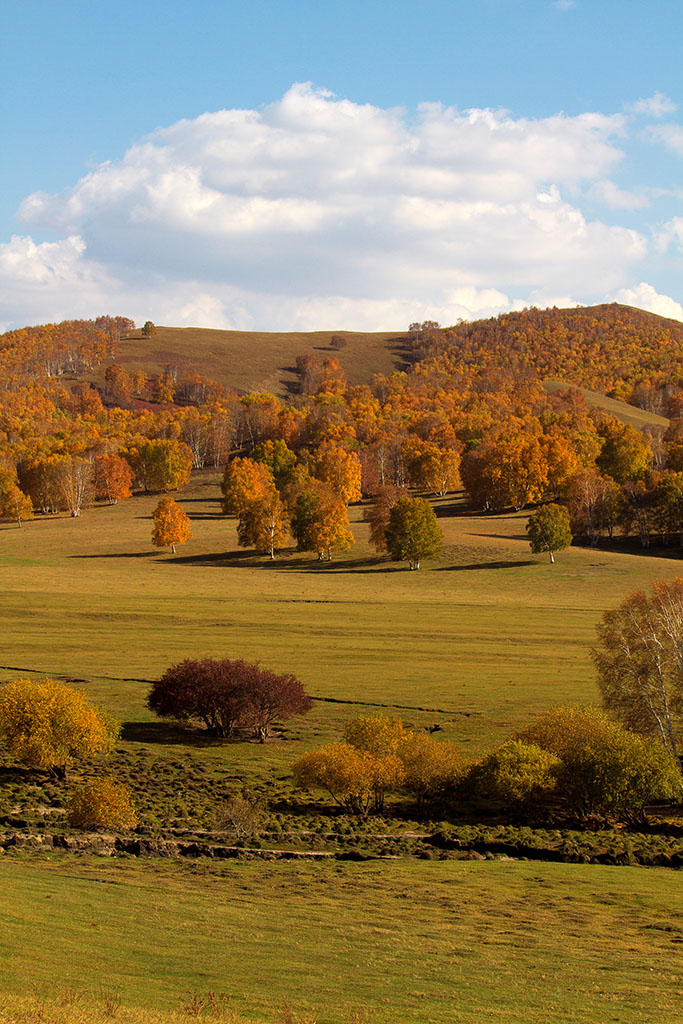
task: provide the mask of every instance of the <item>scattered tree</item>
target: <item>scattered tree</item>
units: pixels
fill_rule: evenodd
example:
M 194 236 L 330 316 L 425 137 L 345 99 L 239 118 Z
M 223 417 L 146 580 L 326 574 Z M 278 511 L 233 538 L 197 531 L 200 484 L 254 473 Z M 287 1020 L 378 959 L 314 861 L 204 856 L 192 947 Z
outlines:
M 238 526 L 238 544 L 245 547 L 254 546 L 274 560 L 276 549 L 286 544 L 288 537 L 286 509 L 277 491 L 273 490 L 263 497 L 250 502 L 240 515 Z
M 319 561 L 326 557 L 331 560 L 332 551 L 346 550 L 354 543 L 344 502 L 329 487 L 318 481 L 310 481 L 297 496 L 291 518 L 291 532 L 297 544 L 297 551 L 317 551 Z
M 370 541 L 378 552 L 383 552 L 387 550 L 386 533 L 389 523 L 389 517 L 391 510 L 398 500 L 409 496 L 406 488 L 386 485 L 381 487 L 376 495 L 372 505 L 364 510 L 364 519 L 369 523 L 370 531 Z
M 635 591 L 615 609 L 605 612 L 598 626 L 599 647 L 593 653 L 603 705 L 625 725 L 643 734 L 657 737 L 683 768 L 681 748 L 681 730 L 683 726 L 683 578 L 679 577 L 669 582 L 661 581 L 654 583 L 651 596 L 642 591 Z
M 554 552 L 562 550 L 570 545 L 572 541 L 569 514 L 568 510 L 563 506 L 551 503 L 543 506 L 535 513 L 530 516 L 526 527 L 530 540 L 531 551 L 536 554 L 548 551 L 551 564 L 555 561 Z
M 255 664 L 239 660 L 206 658 L 201 660 L 189 659 L 169 668 L 153 686 L 148 699 L 148 707 L 161 717 L 172 718 L 182 722 L 201 721 L 212 734 L 223 737 L 232 736 L 237 728 L 250 728 L 262 743 L 268 736 L 275 722 L 285 720 L 295 715 L 307 713 L 314 705 L 300 681 L 290 674 L 278 674 Z
M 410 570 L 418 570 L 423 559 L 439 556 L 443 548 L 443 535 L 440 529 L 433 509 L 427 499 L 406 497 L 398 500 L 390 509 L 389 520 L 385 535 L 387 548 L 392 559 L 396 561 L 408 561 Z
M 96 458 L 94 463 L 95 477 L 95 499 L 106 501 L 112 506 L 118 501 L 131 497 L 134 474 L 128 462 L 120 456 L 115 454 L 105 454 Z
M 30 497 L 23 492 L 14 478 L 8 473 L 0 472 L 0 519 L 9 519 L 17 523 L 20 528 L 23 522 L 33 519 L 33 505 Z
M 171 547 L 172 553 L 176 554 L 176 545 L 182 544 L 192 538 L 189 518 L 180 505 L 170 496 L 166 496 L 157 504 L 152 516 L 154 523 L 152 534 L 152 543 L 158 547 Z
M 239 516 L 255 501 L 264 498 L 273 492 L 274 488 L 273 476 L 266 462 L 262 462 L 247 458 L 235 458 L 226 467 L 221 488 L 224 497 L 223 504 L 224 513 Z

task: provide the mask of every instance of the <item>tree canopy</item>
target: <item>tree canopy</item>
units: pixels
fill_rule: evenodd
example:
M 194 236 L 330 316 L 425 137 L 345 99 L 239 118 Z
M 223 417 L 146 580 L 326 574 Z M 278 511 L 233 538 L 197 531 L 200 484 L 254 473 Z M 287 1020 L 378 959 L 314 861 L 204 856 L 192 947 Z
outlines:
M 427 558 L 439 556 L 443 548 L 443 535 L 439 527 L 433 508 L 425 498 L 404 497 L 398 499 L 390 509 L 385 536 L 386 545 L 392 559 L 396 561 L 408 561 L 410 570 L 419 569 L 422 561 Z
M 119 734 L 119 725 L 88 702 L 82 693 L 50 678 L 40 682 L 20 679 L 0 686 L 0 736 L 15 759 L 33 768 L 46 769 L 58 777 L 65 777 L 68 766 L 75 761 L 84 761 L 109 752 Z

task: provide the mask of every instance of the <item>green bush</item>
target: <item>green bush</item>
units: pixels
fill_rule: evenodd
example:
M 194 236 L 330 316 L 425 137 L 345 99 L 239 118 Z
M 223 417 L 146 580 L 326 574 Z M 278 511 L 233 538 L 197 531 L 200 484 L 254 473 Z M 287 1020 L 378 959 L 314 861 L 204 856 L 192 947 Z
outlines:
M 476 786 L 480 793 L 488 798 L 520 811 L 527 809 L 534 803 L 541 802 L 554 792 L 561 763 L 558 757 L 536 745 L 525 743 L 519 740 L 511 740 L 489 754 L 477 767 L 475 774 Z

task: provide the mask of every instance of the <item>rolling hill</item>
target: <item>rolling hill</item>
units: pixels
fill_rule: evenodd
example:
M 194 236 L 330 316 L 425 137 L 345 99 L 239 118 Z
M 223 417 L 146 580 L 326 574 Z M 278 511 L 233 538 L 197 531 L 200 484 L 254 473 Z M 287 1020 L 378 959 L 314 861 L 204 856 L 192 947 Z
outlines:
M 242 391 L 260 390 L 269 391 L 283 397 L 295 390 L 297 379 L 294 366 L 297 355 L 312 354 L 319 360 L 332 356 L 338 358 L 351 384 L 367 383 L 375 373 L 389 374 L 406 366 L 407 335 L 398 335 L 394 332 L 365 333 L 359 332 L 247 332 L 192 328 L 157 327 L 156 333 L 150 338 L 144 337 L 138 330 L 120 340 L 118 361 L 129 371 L 140 370 L 151 376 L 168 366 L 177 366 L 180 372 L 191 369 L 203 376 Z M 331 339 L 335 334 L 341 335 L 347 344 L 338 351 L 331 346 Z

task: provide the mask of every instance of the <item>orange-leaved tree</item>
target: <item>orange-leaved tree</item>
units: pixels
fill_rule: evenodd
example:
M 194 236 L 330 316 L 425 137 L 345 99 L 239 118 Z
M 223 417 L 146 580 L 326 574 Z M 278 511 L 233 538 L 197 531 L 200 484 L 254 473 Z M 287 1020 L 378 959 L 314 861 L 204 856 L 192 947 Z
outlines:
M 238 525 L 238 544 L 245 547 L 253 546 L 265 553 L 273 560 L 275 556 L 275 549 L 285 545 L 289 535 L 286 508 L 277 491 L 274 488 L 264 496 L 251 501 L 240 515 Z
M 160 500 L 153 513 L 154 525 L 152 535 L 152 540 L 155 546 L 162 547 L 171 547 L 173 553 L 176 553 L 176 545 L 184 543 L 192 537 L 189 518 L 180 505 L 169 495 Z
M 347 511 L 343 500 L 321 481 L 310 480 L 298 494 L 291 518 L 291 532 L 297 543 L 297 551 L 317 551 L 319 561 L 326 557 L 330 560 L 332 550 L 345 550 L 352 546 L 354 539 L 350 529 Z
M 120 456 L 115 454 L 105 454 L 95 458 L 95 495 L 98 500 L 104 500 L 113 506 L 117 501 L 131 497 L 134 474 L 128 462 Z
M 246 458 L 235 458 L 226 467 L 221 488 L 224 497 L 223 504 L 224 513 L 240 516 L 253 501 L 266 497 L 274 488 L 273 474 L 265 463 Z
M 315 451 L 313 459 L 313 475 L 331 488 L 342 500 L 346 504 L 361 500 L 361 465 L 357 455 L 331 440 L 324 440 Z

